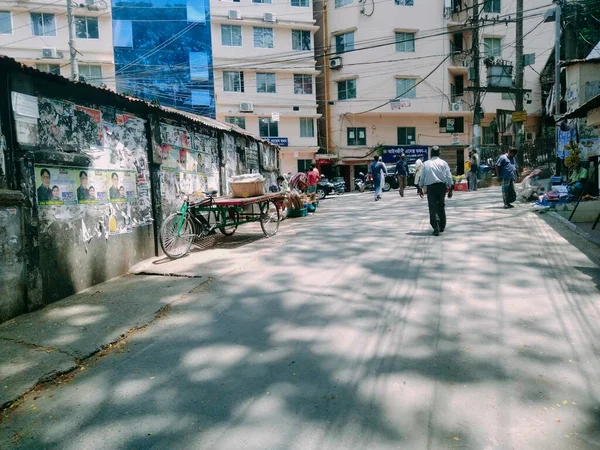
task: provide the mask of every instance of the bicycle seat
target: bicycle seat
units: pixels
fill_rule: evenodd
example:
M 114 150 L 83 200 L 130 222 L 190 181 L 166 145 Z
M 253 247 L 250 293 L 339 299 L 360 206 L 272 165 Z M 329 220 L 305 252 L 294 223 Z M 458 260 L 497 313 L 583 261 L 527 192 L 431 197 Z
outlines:
M 203 192 L 203 193 L 208 196 L 211 197 L 216 196 L 218 192 L 217 190 L 211 190 L 213 191 Z

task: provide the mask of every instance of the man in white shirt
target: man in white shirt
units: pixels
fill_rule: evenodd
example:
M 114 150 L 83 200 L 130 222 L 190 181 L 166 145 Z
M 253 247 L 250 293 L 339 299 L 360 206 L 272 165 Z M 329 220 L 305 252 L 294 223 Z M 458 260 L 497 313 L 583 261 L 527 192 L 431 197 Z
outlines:
M 415 165 L 415 167 L 414 184 L 417 189 L 417 194 L 420 195 L 421 191 L 420 186 L 419 188 L 419 183 L 422 171 L 423 161 L 423 157 L 422 155 L 416 160 Z
M 431 147 L 431 159 L 423 163 L 422 173 L 419 182 L 419 186 L 421 190 L 420 196 L 423 197 L 422 187 L 427 187 L 427 195 L 430 218 L 430 223 L 433 229 L 433 235 L 437 236 L 444 231 L 446 224 L 445 201 L 446 192 L 453 187 L 453 183 L 452 176 L 449 165 L 439 157 L 440 151 L 438 146 Z M 452 191 L 450 190 L 449 198 L 452 196 Z

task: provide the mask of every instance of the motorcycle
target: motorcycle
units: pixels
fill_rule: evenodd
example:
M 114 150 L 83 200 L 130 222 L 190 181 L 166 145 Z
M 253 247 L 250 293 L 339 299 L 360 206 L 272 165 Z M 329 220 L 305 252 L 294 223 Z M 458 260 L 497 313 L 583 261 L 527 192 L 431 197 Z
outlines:
M 354 181 L 354 186 L 356 191 L 357 190 L 362 193 L 363 192 L 365 191 L 365 182 L 362 180 L 358 178 L 357 177 Z

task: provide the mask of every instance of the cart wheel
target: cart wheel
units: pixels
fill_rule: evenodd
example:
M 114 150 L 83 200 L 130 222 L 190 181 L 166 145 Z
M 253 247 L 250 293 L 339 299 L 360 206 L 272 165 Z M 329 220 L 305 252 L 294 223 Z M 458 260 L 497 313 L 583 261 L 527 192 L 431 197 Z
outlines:
M 161 226 L 160 237 L 161 248 L 168 257 L 172 259 L 177 259 L 182 257 L 188 253 L 195 235 L 194 230 L 194 226 L 189 216 L 185 216 L 180 213 L 174 213 L 167 217 Z
M 272 200 L 260 205 L 260 224 L 264 234 L 268 237 L 275 235 L 278 231 L 280 219 L 280 214 L 279 209 L 276 204 Z
M 237 229 L 240 220 L 238 211 L 234 208 L 229 208 L 227 212 L 221 214 L 226 215 L 225 220 L 226 225 L 222 227 L 218 227 L 221 233 L 226 236 L 230 236 L 234 234 Z M 222 223 L 223 221 L 223 217 L 220 217 Z
M 387 192 L 391 190 L 391 185 L 390 183 L 386 181 L 383 186 L 382 190 L 385 192 Z

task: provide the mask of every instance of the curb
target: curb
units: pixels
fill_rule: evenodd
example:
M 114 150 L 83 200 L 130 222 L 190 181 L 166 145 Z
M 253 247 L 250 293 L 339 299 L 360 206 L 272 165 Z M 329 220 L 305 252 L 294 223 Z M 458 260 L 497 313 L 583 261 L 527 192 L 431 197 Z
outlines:
M 73 355 L 64 353 L 71 361 L 59 367 L 54 366 L 45 373 L 39 376 L 35 381 L 19 394 L 15 393 L 14 397 L 0 404 L 0 423 L 8 411 L 17 408 L 25 397 L 31 393 L 49 384 L 62 379 L 76 376 L 78 370 L 84 370 L 94 358 L 100 358 L 105 356 L 118 347 L 120 343 L 127 339 L 133 334 L 143 330 L 155 323 L 167 315 L 175 304 L 184 299 L 188 295 L 199 292 L 206 288 L 214 279 L 206 277 L 197 285 L 189 291 L 182 294 L 172 302 L 163 306 L 155 311 L 148 319 L 145 323 L 132 326 L 118 336 L 90 351 L 82 357 L 78 358 Z M 30 346 L 34 345 L 24 342 L 19 342 L 21 345 Z M 46 349 L 49 350 L 58 351 L 54 349 Z
M 591 242 L 597 244 L 595 245 L 600 245 L 600 240 L 592 236 L 588 233 L 584 231 L 575 224 L 569 221 L 557 213 L 549 210 L 548 214 L 556 220 L 561 223 L 572 231 Z

